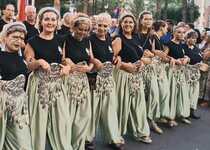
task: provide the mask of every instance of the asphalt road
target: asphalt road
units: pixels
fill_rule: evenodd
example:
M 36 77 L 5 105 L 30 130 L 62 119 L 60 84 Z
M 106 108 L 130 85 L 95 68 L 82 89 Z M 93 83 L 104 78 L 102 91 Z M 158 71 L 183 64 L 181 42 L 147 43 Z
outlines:
M 144 144 L 136 141 L 130 137 L 125 137 L 126 142 L 125 149 L 128 150 L 210 150 L 210 108 L 199 108 L 198 112 L 201 116 L 201 120 L 192 120 L 192 124 L 191 125 L 187 125 L 179 122 L 179 126 L 175 128 L 169 128 L 163 127 L 161 128 L 165 131 L 163 135 L 159 135 L 152 132 L 151 134 L 152 136 L 153 143 L 148 145 L 149 144 Z M 100 137 L 101 136 L 99 133 L 96 150 L 112 150 L 104 143 L 103 143 Z
M 210 150 L 210 108 L 199 108 L 198 112 L 201 116 L 201 120 L 192 120 L 192 124 L 191 125 L 187 125 L 179 122 L 179 123 L 178 127 L 172 128 L 163 127 L 161 128 L 165 131 L 163 135 L 159 135 L 152 132 L 151 131 L 152 140 L 153 140 L 152 144 L 146 144 L 139 142 L 135 141 L 132 137 L 125 137 L 126 142 L 125 149 L 126 150 Z M 96 150 L 112 150 L 105 144 L 107 143 L 103 143 L 102 136 L 100 133 L 97 135 L 96 144 Z M 46 146 L 46 150 L 50 150 L 48 143 Z

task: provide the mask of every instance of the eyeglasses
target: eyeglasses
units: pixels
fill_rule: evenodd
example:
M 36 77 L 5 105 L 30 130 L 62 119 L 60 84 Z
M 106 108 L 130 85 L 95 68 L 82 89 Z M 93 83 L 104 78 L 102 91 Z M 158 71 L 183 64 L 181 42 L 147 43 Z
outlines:
M 21 36 L 11 36 L 12 40 L 19 41 L 17 40 L 24 41 L 25 39 L 25 38 Z

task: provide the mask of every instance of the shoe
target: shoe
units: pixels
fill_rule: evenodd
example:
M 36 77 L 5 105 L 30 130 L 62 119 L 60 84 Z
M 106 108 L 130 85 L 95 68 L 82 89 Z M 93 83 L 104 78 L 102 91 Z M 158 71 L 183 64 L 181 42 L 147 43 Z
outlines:
M 151 124 L 151 129 L 157 133 L 159 134 L 163 134 L 163 130 L 155 123 L 157 122 L 152 121 Z
M 168 122 L 168 120 L 164 118 L 161 118 L 157 121 L 160 123 L 167 124 Z
M 200 106 L 203 107 L 208 107 L 209 105 L 208 101 L 204 101 L 200 103 Z
M 152 139 L 148 136 L 144 136 L 137 139 L 137 140 L 142 142 L 148 144 L 152 143 Z
M 112 143 L 108 145 L 114 150 L 124 150 L 125 148 L 124 149 L 124 144 L 122 143 Z
M 195 110 L 191 109 L 190 116 L 190 118 L 198 120 L 196 119 L 200 119 L 200 116 L 199 116 L 195 114 Z
M 190 126 L 191 122 L 190 120 L 186 118 L 182 118 L 181 121 L 186 124 L 189 124 Z
M 86 141 L 85 144 L 85 150 L 94 150 L 95 149 L 95 145 L 93 141 L 92 142 Z
M 170 128 L 171 127 L 175 127 L 179 125 L 178 124 L 175 120 L 169 120 L 168 124 Z

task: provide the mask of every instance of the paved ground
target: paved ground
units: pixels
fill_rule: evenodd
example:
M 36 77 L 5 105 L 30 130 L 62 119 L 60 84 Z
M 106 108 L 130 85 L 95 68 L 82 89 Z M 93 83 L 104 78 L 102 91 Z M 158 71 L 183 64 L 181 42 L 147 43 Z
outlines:
M 154 133 L 152 133 L 152 135 L 153 143 L 148 145 L 136 141 L 130 137 L 126 137 L 125 140 L 126 140 L 126 144 L 125 149 L 128 150 L 210 150 L 210 108 L 199 108 L 198 112 L 201 116 L 201 120 L 192 120 L 192 125 L 186 125 L 181 123 L 180 122 L 178 127 L 170 129 L 165 127 L 165 129 L 163 126 L 164 134 L 162 135 L 158 135 Z M 97 145 L 96 150 L 111 150 L 106 144 L 102 142 L 102 139 L 100 133 L 97 138 L 96 147 Z M 50 150 L 48 144 L 46 150 Z
M 180 122 L 178 127 L 172 129 L 166 128 L 162 128 L 164 129 L 164 133 L 163 135 L 159 135 L 152 133 L 152 135 L 153 143 L 149 145 L 134 141 L 132 138 L 126 137 L 126 150 L 210 150 L 210 108 L 200 108 L 198 112 L 198 113 L 202 115 L 200 120 L 192 120 L 192 125 L 186 125 L 181 123 Z M 98 140 L 97 143 L 97 150 L 111 150 L 104 144 L 103 144 L 102 140 Z

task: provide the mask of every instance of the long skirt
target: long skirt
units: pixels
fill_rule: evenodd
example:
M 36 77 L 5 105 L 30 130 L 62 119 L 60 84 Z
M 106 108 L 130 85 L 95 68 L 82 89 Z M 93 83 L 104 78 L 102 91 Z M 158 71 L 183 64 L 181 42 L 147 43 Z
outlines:
M 4 149 L 9 150 L 32 150 L 30 131 L 29 126 L 28 105 L 28 100 L 25 92 L 24 91 L 25 77 L 22 75 L 20 75 L 13 80 L 7 81 L 0 80 L 0 150 Z
M 150 130 L 147 119 L 147 115 L 145 98 L 143 81 L 142 74 L 140 73 L 133 74 L 125 72 L 125 71 L 117 69 L 115 69 L 114 72 L 114 77 L 116 84 L 116 91 L 118 98 L 118 102 L 117 106 L 118 110 L 119 128 L 121 135 L 125 135 L 127 131 L 127 127 L 129 126 L 130 131 L 131 129 L 131 133 L 138 141 L 138 138 L 145 136 L 149 136 L 150 134 Z
M 145 87 L 145 91 L 147 106 L 147 116 L 149 120 L 155 120 L 159 118 L 160 118 L 160 106 L 159 99 L 160 101 L 159 92 L 158 81 L 157 74 L 155 68 L 156 68 L 156 64 L 150 64 L 145 67 L 144 77 Z
M 203 100 L 207 100 L 210 101 L 210 97 L 209 92 L 210 94 L 209 90 L 210 92 L 210 70 L 209 68 L 208 72 L 201 72 L 200 83 L 199 99 Z M 204 63 L 207 63 L 210 67 L 210 61 L 206 62 Z
M 120 135 L 118 126 L 117 109 L 117 99 L 115 83 L 113 78 L 112 71 L 105 71 L 109 69 L 106 69 L 106 68 L 99 72 L 96 78 L 96 89 L 91 91 L 91 94 L 92 116 L 90 130 L 90 134 L 88 137 L 88 141 L 93 141 L 94 137 L 95 137 L 98 126 L 100 125 L 100 128 L 104 136 L 106 142 L 111 143 L 122 143 L 123 139 Z
M 177 68 L 170 66 L 166 68 L 166 70 L 169 82 L 170 95 L 169 106 L 169 119 L 173 119 L 171 120 L 175 119 L 176 115 L 177 101 L 177 74 L 176 69 Z
M 69 127 L 71 127 L 71 131 L 70 133 L 71 137 L 71 141 L 69 141 L 69 143 L 71 142 L 73 149 L 74 150 L 85 150 L 85 144 L 86 136 L 87 136 L 90 124 L 91 116 L 91 103 L 90 90 L 87 75 L 84 73 L 75 73 L 77 72 L 70 74 L 65 80 L 65 85 L 67 89 L 68 95 L 68 100 L 70 103 L 70 108 L 69 106 L 70 113 L 69 118 L 68 118 L 70 122 Z
M 177 109 L 177 113 L 176 113 L 178 117 L 185 117 L 183 118 L 189 117 L 190 113 L 190 107 L 189 90 L 189 84 L 187 83 L 186 68 L 185 66 L 179 66 L 181 67 L 177 68 Z
M 197 106 L 199 95 L 199 89 L 200 85 L 199 87 L 200 83 L 199 82 L 201 74 L 200 76 L 200 73 L 199 66 L 197 65 L 188 65 L 187 70 L 188 68 L 188 73 L 187 75 L 189 87 L 189 92 L 190 108 L 194 110 L 198 109 L 197 108 Z
M 29 99 L 29 107 L 30 125 L 32 140 L 32 145 L 34 150 L 45 150 L 46 139 L 47 135 L 48 135 L 51 146 L 53 150 L 71 150 L 70 138 L 69 117 L 69 102 L 67 98 L 67 94 L 63 82 L 63 78 L 60 77 L 59 72 L 56 73 L 56 70 L 51 67 L 51 70 L 55 70 L 55 72 L 51 71 L 53 74 L 48 74 L 42 70 L 38 70 L 32 73 L 29 77 L 27 88 L 27 92 Z
M 169 105 L 170 99 L 170 85 L 169 80 L 167 75 L 167 71 L 169 66 L 169 64 L 166 64 L 161 62 L 156 65 L 156 72 L 158 79 L 157 77 L 159 94 L 160 111 L 160 117 L 169 118 L 170 118 L 170 109 Z

